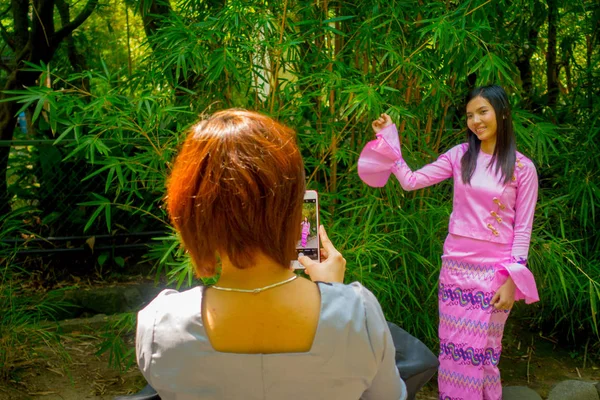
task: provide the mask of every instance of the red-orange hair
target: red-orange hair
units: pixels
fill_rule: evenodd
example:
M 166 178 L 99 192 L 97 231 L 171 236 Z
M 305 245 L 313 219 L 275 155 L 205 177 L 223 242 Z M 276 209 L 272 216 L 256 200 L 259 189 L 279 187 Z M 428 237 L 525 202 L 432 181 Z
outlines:
M 216 256 L 217 252 L 224 252 L 235 266 L 242 269 L 252 267 L 254 254 L 259 250 L 286 268 L 295 256 L 295 246 L 298 239 L 304 190 L 304 168 L 293 130 L 264 115 L 246 110 L 231 109 L 218 112 L 192 127 L 175 161 L 173 169 L 167 183 L 167 208 L 172 222 L 181 236 L 184 246 L 191 256 L 198 276 L 211 276 L 215 274 Z

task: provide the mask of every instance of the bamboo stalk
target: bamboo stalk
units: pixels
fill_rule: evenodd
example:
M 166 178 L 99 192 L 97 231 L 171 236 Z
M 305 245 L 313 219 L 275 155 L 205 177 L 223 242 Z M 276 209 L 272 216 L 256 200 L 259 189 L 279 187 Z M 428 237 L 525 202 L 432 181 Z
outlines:
M 433 115 L 433 111 L 429 110 L 424 134 L 425 136 L 425 143 L 428 145 L 430 142 L 430 135 L 432 128 Z M 420 198 L 418 209 L 423 211 L 424 205 L 424 199 L 429 196 L 430 191 L 430 187 L 423 190 L 423 194 Z M 420 137 L 418 141 L 419 145 L 421 142 Z
M 429 145 L 431 140 L 431 136 L 430 134 L 432 130 L 433 114 L 432 110 L 429 110 L 424 134 L 425 134 L 425 142 L 428 146 Z
M 124 6 L 125 7 L 126 25 L 127 40 L 128 60 L 128 75 L 131 76 L 132 74 L 132 58 L 131 54 L 130 35 L 130 26 L 128 12 L 128 7 L 126 3 Z
M 401 90 L 403 86 L 404 80 L 405 82 L 405 77 L 404 73 L 399 73 L 398 76 L 396 88 L 399 90 Z M 402 133 L 404 132 L 406 124 L 406 120 L 402 120 L 399 125 L 398 127 L 398 131 L 400 139 L 402 138 Z
M 278 90 L 278 78 L 281 59 L 282 54 L 281 47 L 283 39 L 284 34 L 287 11 L 288 0 L 284 0 L 284 8 L 281 23 L 280 31 L 280 35 L 276 52 L 276 60 L 275 64 L 274 69 L 271 74 L 272 80 L 272 87 L 270 103 L 270 113 L 273 114 L 274 104 L 277 90 Z
M 405 96 L 404 100 L 406 105 L 408 105 L 410 101 L 412 94 L 412 87 L 414 80 L 414 76 L 410 75 L 407 81 L 408 82 L 405 94 Z M 400 126 L 401 132 L 404 132 L 406 124 L 406 121 L 403 121 Z M 408 146 L 410 147 L 410 138 L 407 138 L 406 141 Z
M 404 132 L 406 125 L 406 120 L 403 120 L 400 124 L 400 126 L 398 128 L 399 134 L 402 134 Z
M 445 121 L 449 107 L 450 103 L 449 101 L 445 101 L 443 107 L 443 112 L 438 131 L 435 144 L 433 149 L 436 154 L 438 154 L 439 153 L 441 141 L 445 127 Z
M 464 15 L 465 17 L 469 15 L 478 9 L 486 5 L 492 1 L 490 0 L 489 0 L 484 3 L 476 7 Z
M 255 99 L 255 107 L 259 108 L 258 107 L 259 101 L 258 91 L 259 93 L 258 78 L 258 74 L 254 73 L 253 68 L 253 62 L 252 55 L 250 52 L 249 57 L 250 73 L 253 77 L 254 79 L 255 91 L 254 89 Z

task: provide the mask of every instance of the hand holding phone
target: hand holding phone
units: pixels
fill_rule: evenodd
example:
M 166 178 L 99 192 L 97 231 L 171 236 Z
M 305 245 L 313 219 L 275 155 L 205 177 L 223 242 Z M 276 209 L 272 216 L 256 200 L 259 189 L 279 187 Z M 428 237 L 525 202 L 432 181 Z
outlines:
M 308 257 L 304 256 L 299 257 L 298 262 L 305 268 L 305 273 L 309 275 L 312 281 L 333 282 L 343 283 L 346 266 L 346 261 L 340 252 L 334 246 L 328 237 L 324 227 L 321 225 L 319 228 L 319 235 L 321 240 L 322 248 L 320 252 L 321 258 L 321 262 L 315 261 Z

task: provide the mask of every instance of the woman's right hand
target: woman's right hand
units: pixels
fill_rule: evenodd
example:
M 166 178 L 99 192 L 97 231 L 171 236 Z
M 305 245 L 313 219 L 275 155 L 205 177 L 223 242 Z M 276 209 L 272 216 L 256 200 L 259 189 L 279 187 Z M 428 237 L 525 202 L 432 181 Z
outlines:
M 321 262 L 319 263 L 306 256 L 299 257 L 298 261 L 305 269 L 305 273 L 310 276 L 313 282 L 319 281 L 324 282 L 336 282 L 343 283 L 346 266 L 346 261 L 342 255 L 333 245 L 329 239 L 323 225 L 319 226 L 319 233 L 322 247 L 320 251 L 321 257 Z
M 377 135 L 380 131 L 388 126 L 393 124 L 391 117 L 387 114 L 383 113 L 379 118 L 372 122 L 372 127 L 374 131 Z

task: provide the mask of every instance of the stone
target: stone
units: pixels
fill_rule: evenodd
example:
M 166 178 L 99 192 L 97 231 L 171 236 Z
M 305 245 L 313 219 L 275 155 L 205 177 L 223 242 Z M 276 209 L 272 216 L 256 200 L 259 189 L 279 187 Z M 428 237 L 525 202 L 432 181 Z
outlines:
M 524 386 L 506 386 L 508 387 L 503 387 L 502 392 L 502 400 L 542 400 L 542 397 L 536 392 L 532 389 Z
M 82 318 L 68 319 L 55 323 L 60 329 L 60 333 L 67 334 L 75 332 L 87 332 L 94 331 L 96 332 L 104 330 L 110 321 L 109 317 L 103 314 L 96 314 L 95 316 L 88 318 Z
M 84 310 L 88 310 L 96 314 L 114 314 L 128 311 L 126 303 L 123 294 L 123 289 L 120 287 L 107 287 L 100 290 L 96 289 L 86 289 L 79 292 L 80 305 Z
M 131 287 L 124 289 L 123 294 L 128 311 L 137 311 L 144 302 L 144 300 L 138 288 L 136 287 Z
M 597 382 L 595 386 L 599 394 L 600 397 L 600 381 L 598 382 Z
M 54 318 L 58 320 L 91 316 L 97 314 L 105 314 L 109 315 L 127 312 L 136 312 L 140 310 L 156 296 L 165 287 L 155 287 L 153 283 L 148 283 L 144 283 L 94 288 L 66 290 L 54 294 L 55 301 L 61 303 L 61 307 L 57 309 Z
M 600 400 L 600 396 L 597 389 L 593 383 L 575 380 L 566 380 L 555 385 L 549 393 L 548 400 Z

